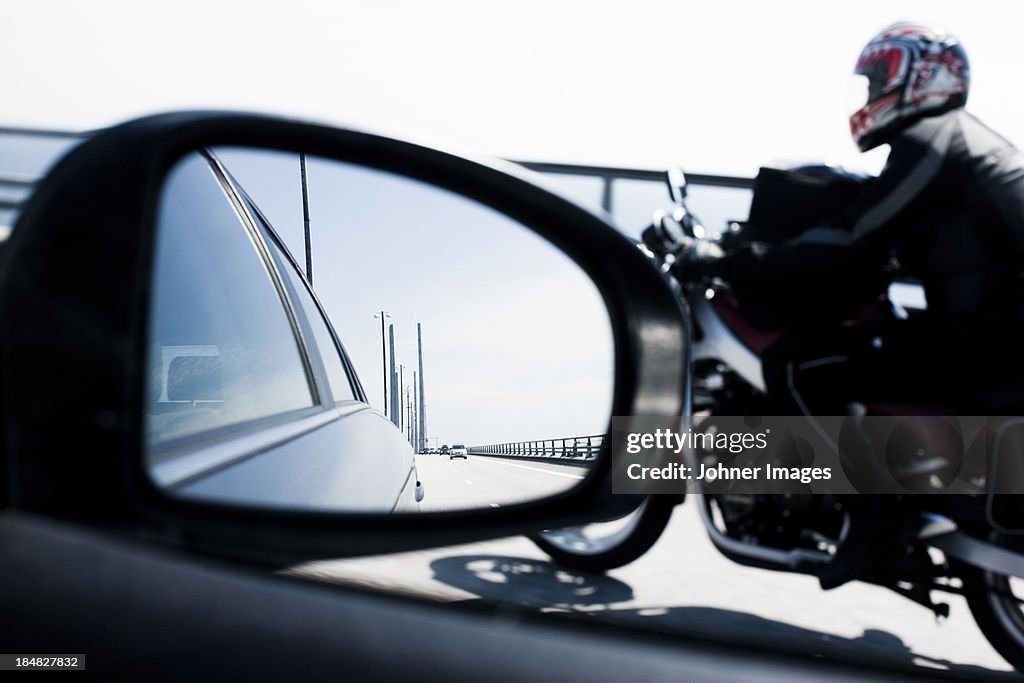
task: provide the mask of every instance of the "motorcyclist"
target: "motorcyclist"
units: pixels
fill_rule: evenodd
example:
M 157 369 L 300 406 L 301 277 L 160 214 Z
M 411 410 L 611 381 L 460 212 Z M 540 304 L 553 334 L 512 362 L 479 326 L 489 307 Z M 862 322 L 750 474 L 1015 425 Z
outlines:
M 937 28 L 903 22 L 884 29 L 861 52 L 854 71 L 868 83 L 867 102 L 849 118 L 852 136 L 862 152 L 886 143 L 892 147 L 882 174 L 867 182 L 857 201 L 832 225 L 813 228 L 794 239 L 768 248 L 752 244 L 725 255 L 702 243 L 678 267 L 729 282 L 742 308 L 771 307 L 786 302 L 786 332 L 764 352 L 763 370 L 769 395 L 780 414 L 844 415 L 851 401 L 943 402 L 995 412 L 1019 406 L 1024 389 L 1001 393 L 992 384 L 993 373 L 978 366 L 998 367 L 995 376 L 1024 375 L 1020 349 L 1024 329 L 1024 155 L 964 109 L 970 84 L 967 56 L 957 39 Z M 924 286 L 928 312 L 905 319 L 888 318 L 851 324 L 839 322 L 852 304 L 878 298 L 896 273 L 918 279 Z

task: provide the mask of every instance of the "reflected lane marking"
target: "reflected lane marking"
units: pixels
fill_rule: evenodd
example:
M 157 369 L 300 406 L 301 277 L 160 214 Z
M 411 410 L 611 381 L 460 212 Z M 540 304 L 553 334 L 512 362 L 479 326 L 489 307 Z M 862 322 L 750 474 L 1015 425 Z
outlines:
M 500 506 L 500 505 L 495 503 L 491 503 L 489 504 L 491 508 L 499 508 Z
M 585 478 L 585 475 L 576 475 L 532 467 L 515 463 L 504 462 L 499 460 L 490 460 L 491 463 L 500 464 L 536 471 L 556 476 L 568 477 L 567 478 L 581 479 Z

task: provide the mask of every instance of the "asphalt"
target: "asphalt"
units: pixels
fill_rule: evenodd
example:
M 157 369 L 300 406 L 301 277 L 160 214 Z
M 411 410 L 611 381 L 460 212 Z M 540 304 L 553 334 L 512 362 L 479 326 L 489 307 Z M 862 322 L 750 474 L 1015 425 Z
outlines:
M 676 509 L 668 528 L 654 548 L 636 562 L 604 575 L 591 575 L 560 569 L 526 538 L 519 537 L 391 555 L 310 563 L 291 571 L 304 577 L 445 602 L 474 601 L 546 612 L 557 612 L 581 619 L 601 619 L 632 628 L 681 636 L 681 641 L 732 644 L 760 652 L 836 660 L 871 670 L 908 671 L 953 680 L 1019 680 L 977 629 L 962 598 L 935 594 L 952 606 L 950 618 L 940 621 L 928 610 L 879 587 L 856 583 L 823 592 L 814 578 L 742 567 L 719 555 L 707 538 L 692 501 Z M 423 469 L 423 477 L 438 476 L 426 490 L 438 506 L 458 498 L 440 496 L 441 475 L 469 480 L 458 499 L 500 503 L 499 495 L 510 479 L 521 474 L 515 467 L 471 460 L 440 461 Z M 571 484 L 573 480 L 533 472 L 529 473 L 547 486 Z M 482 479 L 488 468 L 501 470 L 499 484 Z
M 470 455 L 467 459 L 451 459 L 447 456 L 429 455 L 417 455 L 416 460 L 418 476 L 424 488 L 425 496 L 420 506 L 421 512 L 494 507 L 540 499 L 568 489 L 577 484 L 587 473 L 586 467 L 548 462 L 544 460 Z

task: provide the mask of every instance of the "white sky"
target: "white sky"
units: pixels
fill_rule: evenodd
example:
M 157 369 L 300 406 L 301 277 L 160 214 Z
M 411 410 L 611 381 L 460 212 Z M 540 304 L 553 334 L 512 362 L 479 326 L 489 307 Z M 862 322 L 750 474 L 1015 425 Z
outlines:
M 405 364 L 405 384 L 410 387 L 417 365 L 416 322 L 422 323 L 428 435 L 444 443 L 484 444 L 508 441 L 602 434 L 608 424 L 614 375 L 611 329 L 601 296 L 582 270 L 550 244 L 502 214 L 448 192 L 415 181 L 351 165 L 311 157 L 307 165 L 315 289 L 358 373 L 371 405 L 382 410 L 381 343 L 380 324 L 373 312 L 386 309 L 395 328 L 395 364 Z M 298 155 L 221 149 L 216 152 L 275 227 L 301 266 L 303 249 Z
M 890 0 L 651 2 L 434 0 L 430 2 L 186 1 L 159 4 L 108 0 L 8 2 L 0 13 L 5 29 L 0 45 L 0 63 L 4 63 L 2 123 L 69 128 L 92 127 L 159 110 L 215 107 L 283 113 L 360 126 L 489 154 L 550 160 L 654 166 L 678 163 L 694 171 L 750 173 L 767 161 L 825 159 L 852 164 L 860 160 L 847 131 L 847 76 L 862 45 L 883 26 L 900 18 L 938 22 L 960 36 L 971 58 L 974 82 L 970 108 L 1016 143 L 1024 143 L 1024 89 L 1018 87 L 1023 58 L 1019 43 L 1024 10 L 1018 2 L 908 1 Z
M 189 0 L 160 4 L 119 0 L 6 2 L 1 10 L 0 63 L 5 65 L 0 124 L 86 130 L 148 113 L 185 108 L 222 108 L 286 114 L 375 130 L 473 152 L 525 159 L 656 167 L 679 164 L 688 171 L 751 174 L 763 163 L 824 160 L 877 170 L 883 156 L 862 157 L 851 142 L 847 124 L 850 71 L 863 44 L 887 23 L 905 19 L 939 23 L 961 37 L 971 59 L 973 83 L 969 109 L 1017 144 L 1024 144 L 1024 88 L 1019 87 L 1024 48 L 1019 47 L 1024 14 L 1020 1 L 750 0 L 687 2 L 556 0 L 457 0 L 352 2 L 257 0 L 236 3 Z M 361 373 L 368 390 L 376 391 L 376 371 Z M 371 336 L 373 319 L 367 317 L 365 333 Z M 635 213 L 642 218 L 649 209 L 637 205 Z

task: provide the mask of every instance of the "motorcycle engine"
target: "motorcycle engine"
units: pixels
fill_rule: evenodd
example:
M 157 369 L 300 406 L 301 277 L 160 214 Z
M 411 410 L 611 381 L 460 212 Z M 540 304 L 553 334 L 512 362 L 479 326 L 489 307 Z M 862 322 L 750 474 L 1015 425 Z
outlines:
M 736 540 L 781 549 L 801 548 L 828 550 L 836 546 L 841 533 L 845 516 L 845 511 L 841 501 L 835 496 L 803 494 L 779 494 L 773 495 L 732 493 L 714 495 L 712 499 L 719 512 L 725 533 Z

